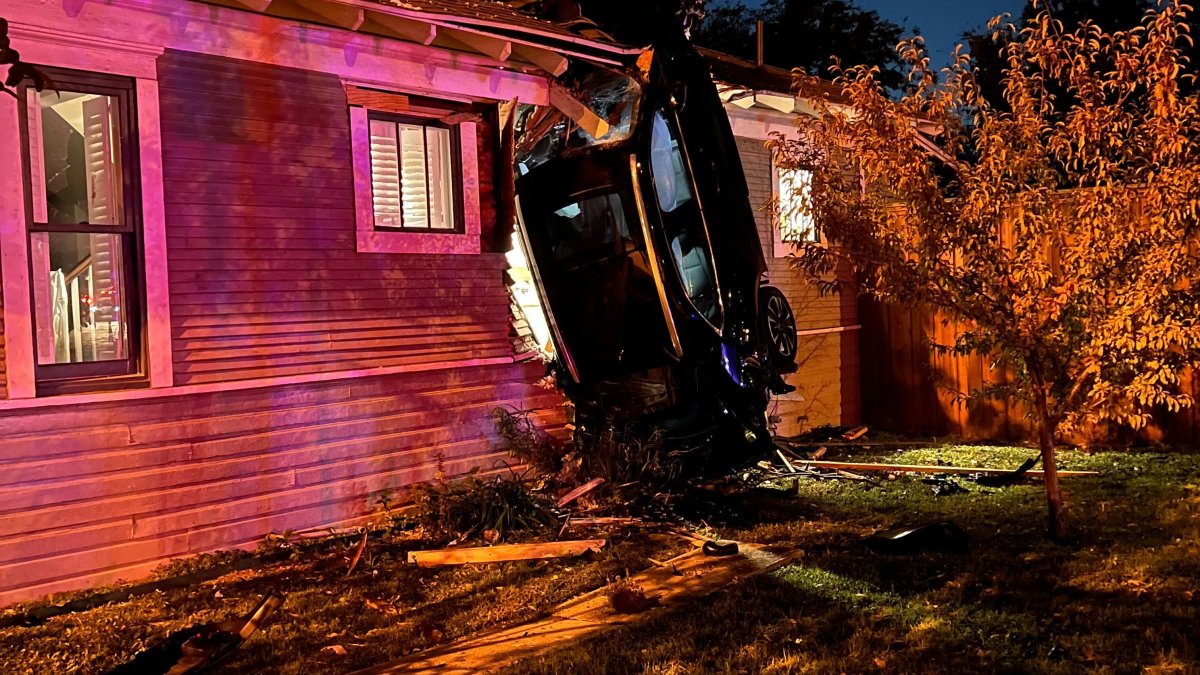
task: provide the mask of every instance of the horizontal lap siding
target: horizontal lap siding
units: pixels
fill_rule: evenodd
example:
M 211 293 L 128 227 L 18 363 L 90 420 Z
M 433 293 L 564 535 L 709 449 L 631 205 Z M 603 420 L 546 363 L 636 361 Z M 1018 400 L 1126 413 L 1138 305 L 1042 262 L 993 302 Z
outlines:
M 777 434 L 790 435 L 824 424 L 843 425 L 858 423 L 860 417 L 858 332 L 850 331 L 799 337 L 797 349 L 798 371 L 784 379 L 798 391 L 774 399 L 770 413 L 779 418 Z M 820 295 L 815 287 L 789 266 L 787 258 L 774 258 L 773 209 L 773 172 L 770 154 L 762 140 L 738 137 L 737 142 L 743 164 L 760 238 L 767 261 L 769 283 L 783 291 L 795 313 L 798 331 L 825 329 L 858 324 L 855 298 L 850 294 Z
M 60 408 L 39 412 L 3 412 L 6 433 L 0 442 L 5 471 L 0 472 L 0 605 L 57 591 L 139 576 L 170 557 L 252 544 L 269 532 L 346 523 L 370 514 L 380 493 L 434 478 L 440 456 L 449 474 L 502 469 L 506 459 L 489 414 L 498 404 L 538 410 L 535 418 L 551 431 L 563 428 L 558 396 L 529 384 L 543 372 L 539 365 L 513 364 L 352 379 L 303 385 Z
M 3 300 L 2 293 L 0 293 L 0 399 L 7 399 L 7 382 L 6 369 L 7 359 L 5 339 L 3 307 Z
M 452 256 L 357 253 L 348 106 L 338 77 L 241 61 L 169 51 L 159 59 L 160 95 L 175 383 L 194 384 L 511 355 L 506 337 L 508 298 L 501 255 Z M 484 219 L 493 218 L 490 153 L 480 153 Z M 479 137 L 487 144 L 486 121 Z

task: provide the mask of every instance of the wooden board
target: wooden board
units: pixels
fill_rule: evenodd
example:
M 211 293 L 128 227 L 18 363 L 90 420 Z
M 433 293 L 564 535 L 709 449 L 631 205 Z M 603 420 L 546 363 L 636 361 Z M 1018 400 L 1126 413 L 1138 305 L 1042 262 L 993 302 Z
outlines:
M 1007 469 L 926 465 L 903 465 L 812 460 L 802 460 L 794 463 L 803 467 L 811 467 L 837 469 L 846 469 L 866 471 L 876 471 L 926 473 L 967 474 L 979 473 L 984 474 L 1003 474 L 1010 473 L 1015 469 Z M 1100 472 L 1090 471 L 1080 471 L 1060 470 L 1056 473 L 1061 477 L 1074 477 L 1099 476 Z M 1030 470 L 1025 473 L 1026 476 L 1039 477 L 1043 476 L 1044 472 L 1040 470 Z
M 579 555 L 589 551 L 598 552 L 606 545 L 606 539 L 592 539 L 529 544 L 519 544 L 417 551 L 410 551 L 407 558 L 409 563 L 414 563 L 421 567 L 428 567 L 444 565 L 481 564 L 529 560 L 547 559 Z
M 493 672 L 528 659 L 536 658 L 556 648 L 591 637 L 616 627 L 635 624 L 672 611 L 734 583 L 789 564 L 799 558 L 800 552 L 783 548 L 741 544 L 739 554 L 722 557 L 708 557 L 695 549 L 665 563 L 629 577 L 629 581 L 657 599 L 659 606 L 640 614 L 617 614 L 612 611 L 603 588 L 560 605 L 550 617 L 517 626 L 489 631 L 471 638 L 358 672 L 357 675 L 376 675 L 406 673 L 453 674 Z

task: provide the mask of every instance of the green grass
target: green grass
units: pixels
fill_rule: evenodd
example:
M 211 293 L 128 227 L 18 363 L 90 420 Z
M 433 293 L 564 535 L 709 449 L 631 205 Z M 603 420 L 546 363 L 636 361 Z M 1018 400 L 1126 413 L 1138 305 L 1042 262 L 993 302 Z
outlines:
M 516 673 L 772 673 L 1159 672 L 1200 673 L 1200 479 L 1196 453 L 1064 452 L 1063 468 L 1100 470 L 1103 477 L 1063 479 L 1073 540 L 1061 546 L 1046 539 L 1044 497 L 1040 483 L 989 490 L 964 481 L 968 494 L 937 497 L 915 476 L 871 486 L 850 482 L 803 479 L 778 485 L 787 491 L 736 496 L 705 521 L 724 536 L 753 542 L 790 544 L 805 551 L 800 563 L 738 584 L 690 606 L 669 607 L 638 625 L 581 642 L 509 670 Z M 345 579 L 345 563 L 352 541 L 306 552 L 296 560 L 227 576 L 196 588 L 154 595 L 51 620 L 42 626 L 0 630 L 0 673 L 101 672 L 172 630 L 245 612 L 271 587 L 289 594 L 285 606 L 264 632 L 250 639 L 221 672 L 342 673 L 495 626 L 535 618 L 558 603 L 680 550 L 640 534 L 617 539 L 596 559 L 422 570 L 400 562 L 414 541 L 373 542 L 358 572 Z M 863 548 L 861 538 L 883 527 L 948 517 L 972 537 L 969 552 L 882 557 Z M 955 446 L 855 455 L 850 459 L 1015 467 L 1033 452 L 1022 448 Z M 322 646 L 345 645 L 346 657 L 319 652 Z
M 790 514 L 773 498 L 756 523 L 722 531 L 724 535 L 749 541 L 792 544 L 806 551 L 801 563 L 720 592 L 698 607 L 678 608 L 644 625 L 570 647 L 537 662 L 510 669 L 520 673 L 628 672 L 640 673 L 775 673 L 1151 672 L 1200 673 L 1200 481 L 1195 454 L 1065 452 L 1062 468 L 1102 470 L 1104 477 L 1063 479 L 1074 540 L 1065 546 L 1046 539 L 1044 495 L 1040 484 L 988 490 L 963 481 L 970 494 L 937 497 L 918 478 L 902 478 L 874 488 L 857 483 L 799 479 Z M 972 544 L 967 554 L 932 553 L 910 556 L 878 556 L 860 545 L 861 538 L 881 528 L 935 519 L 953 519 L 971 536 Z M 1015 467 L 1033 452 L 1023 448 L 958 446 L 856 455 L 853 460 Z

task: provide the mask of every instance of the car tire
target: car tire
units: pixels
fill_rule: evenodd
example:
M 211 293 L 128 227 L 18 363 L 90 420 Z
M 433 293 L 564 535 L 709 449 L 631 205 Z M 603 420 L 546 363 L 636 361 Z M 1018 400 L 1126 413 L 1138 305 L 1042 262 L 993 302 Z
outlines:
M 770 364 L 777 368 L 785 368 L 796 363 L 798 341 L 795 317 L 786 296 L 777 288 L 770 286 L 763 286 L 760 290 L 760 321 L 767 349 Z

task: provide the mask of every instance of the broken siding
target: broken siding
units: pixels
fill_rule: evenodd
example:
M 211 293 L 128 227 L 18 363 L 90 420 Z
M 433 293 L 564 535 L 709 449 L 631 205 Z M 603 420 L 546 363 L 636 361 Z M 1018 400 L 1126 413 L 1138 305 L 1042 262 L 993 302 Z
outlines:
M 775 398 L 769 413 L 781 417 L 777 433 L 789 435 L 824 424 L 845 425 L 857 423 L 860 418 L 858 332 L 850 331 L 799 337 L 797 350 L 798 372 L 785 378 L 798 389 L 795 393 Z M 774 172 L 771 157 L 762 140 L 738 137 L 737 142 L 768 267 L 768 280 L 785 294 L 796 316 L 798 331 L 825 329 L 857 324 L 857 311 L 855 297 L 839 294 L 822 297 L 799 273 L 791 269 L 786 258 L 774 258 L 773 207 Z
M 7 464 L 0 476 L 0 606 L 58 591 L 138 577 L 169 558 L 217 549 L 255 545 L 266 533 L 348 523 L 369 515 L 383 490 L 403 502 L 402 487 L 434 478 L 440 457 L 448 474 L 461 474 L 475 467 L 504 470 L 505 455 L 489 414 L 499 404 L 541 411 L 535 417 L 553 431 L 563 423 L 558 395 L 529 385 L 543 372 L 541 364 L 510 364 L 468 369 L 436 371 L 240 391 L 4 413 L 0 454 Z
M 512 355 L 507 339 L 508 295 L 503 282 L 503 256 L 491 253 L 470 256 L 357 253 L 348 105 L 340 79 L 326 74 L 169 50 L 159 61 L 159 75 L 175 383 L 190 384 Z M 484 216 L 494 213 L 490 179 L 481 185 Z M 480 153 L 481 177 L 492 174 L 491 153 Z M 491 143 L 482 133 L 480 145 Z

